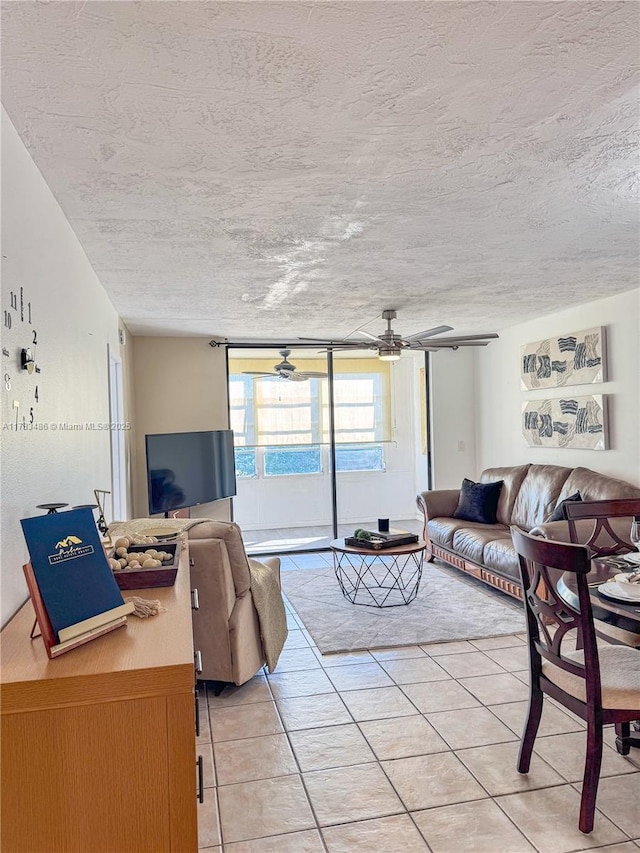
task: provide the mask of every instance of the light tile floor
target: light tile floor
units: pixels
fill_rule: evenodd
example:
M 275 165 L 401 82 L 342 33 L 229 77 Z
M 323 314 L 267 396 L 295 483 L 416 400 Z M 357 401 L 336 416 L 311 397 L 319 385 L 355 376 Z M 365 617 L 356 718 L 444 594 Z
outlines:
M 565 853 L 596 849 L 601 853 L 632 853 L 640 848 L 640 751 L 625 759 L 615 752 L 613 729 L 607 730 L 594 833 L 586 837 L 576 829 L 585 740 L 583 723 L 547 699 L 530 773 L 523 777 L 515 769 L 519 738 L 527 706 L 526 646 L 518 636 L 322 656 L 289 606 L 290 635 L 276 674 L 260 674 L 240 688 L 227 688 L 219 697 L 200 691 L 202 730 L 197 751 L 205 757 L 205 803 L 199 806 L 200 848 L 219 853 L 523 853 Z

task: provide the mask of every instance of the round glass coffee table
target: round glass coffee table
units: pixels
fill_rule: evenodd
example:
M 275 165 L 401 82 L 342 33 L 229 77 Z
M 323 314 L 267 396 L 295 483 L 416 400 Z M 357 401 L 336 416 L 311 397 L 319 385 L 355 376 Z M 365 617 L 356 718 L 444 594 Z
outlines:
M 333 556 L 335 573 L 344 597 L 354 604 L 379 607 L 406 605 L 415 599 L 418 591 L 422 573 L 425 543 L 422 539 L 415 543 L 377 550 L 346 545 L 344 539 L 337 539 L 330 543 Z

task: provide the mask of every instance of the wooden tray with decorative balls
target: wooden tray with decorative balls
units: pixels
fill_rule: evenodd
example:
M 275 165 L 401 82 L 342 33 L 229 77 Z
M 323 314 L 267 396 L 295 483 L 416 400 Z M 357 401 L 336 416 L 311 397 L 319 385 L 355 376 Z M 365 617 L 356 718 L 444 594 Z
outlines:
M 116 540 L 113 547 L 107 554 L 108 561 L 119 588 L 125 590 L 172 586 L 175 582 L 178 567 L 181 545 L 180 539 L 159 542 L 155 536 L 136 536 L 134 537 L 121 537 Z

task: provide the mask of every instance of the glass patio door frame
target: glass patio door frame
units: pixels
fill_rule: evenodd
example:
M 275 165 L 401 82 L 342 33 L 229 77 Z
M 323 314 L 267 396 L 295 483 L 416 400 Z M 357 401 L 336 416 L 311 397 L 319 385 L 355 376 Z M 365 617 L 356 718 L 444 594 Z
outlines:
M 328 456 L 331 497 L 331 525 L 334 540 L 338 538 L 338 490 L 336 460 L 334 375 L 334 363 L 333 348 L 327 347 L 327 366 L 329 430 Z M 430 354 L 425 351 L 425 384 L 427 447 L 427 470 L 428 488 L 431 488 L 432 475 L 431 436 Z M 227 383 L 229 383 L 229 350 L 236 349 L 273 349 L 277 351 L 290 346 L 289 344 L 259 343 L 240 343 L 226 342 L 225 347 L 225 356 Z M 278 553 L 285 555 L 326 552 L 330 549 L 326 546 L 319 547 L 292 549 L 283 549 Z M 295 344 L 295 349 L 317 349 L 319 344 L 299 342 Z M 251 556 L 272 556 L 272 552 L 255 551 Z M 234 521 L 233 497 L 230 501 L 230 520 Z M 227 399 L 229 424 L 230 422 L 230 399 L 228 394 Z

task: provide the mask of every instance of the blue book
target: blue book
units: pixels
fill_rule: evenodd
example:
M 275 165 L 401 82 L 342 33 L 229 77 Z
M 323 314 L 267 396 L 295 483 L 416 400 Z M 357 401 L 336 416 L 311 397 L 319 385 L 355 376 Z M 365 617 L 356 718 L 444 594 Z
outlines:
M 91 508 L 83 508 L 70 511 L 22 519 L 21 523 L 31 560 L 32 567 L 42 600 L 54 632 L 61 644 L 134 611 L 133 603 L 125 603 L 104 552 Z

